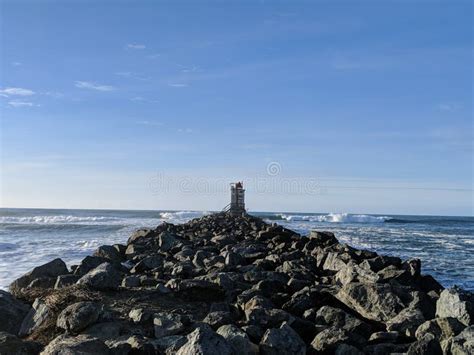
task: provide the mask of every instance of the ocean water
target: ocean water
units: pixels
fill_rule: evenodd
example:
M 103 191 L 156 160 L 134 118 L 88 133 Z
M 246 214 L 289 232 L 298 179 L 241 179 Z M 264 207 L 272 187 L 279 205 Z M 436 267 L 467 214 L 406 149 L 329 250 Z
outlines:
M 420 258 L 422 262 L 422 271 L 433 275 L 445 286 L 458 285 L 466 289 L 474 290 L 474 217 L 411 216 L 334 214 L 308 214 L 252 212 L 268 221 L 282 224 L 302 234 L 306 234 L 312 229 L 333 231 L 340 241 L 356 247 L 372 250 L 382 254 L 398 256 L 402 258 Z M 97 247 L 104 244 L 125 243 L 130 234 L 137 228 L 146 227 L 154 227 L 162 222 L 180 223 L 210 212 L 182 211 L 138 211 L 92 210 L 28 209 L 0 209 L 0 288 L 6 289 L 12 281 L 34 267 L 58 257 L 62 258 L 69 265 L 77 263 L 86 256 L 91 254 Z

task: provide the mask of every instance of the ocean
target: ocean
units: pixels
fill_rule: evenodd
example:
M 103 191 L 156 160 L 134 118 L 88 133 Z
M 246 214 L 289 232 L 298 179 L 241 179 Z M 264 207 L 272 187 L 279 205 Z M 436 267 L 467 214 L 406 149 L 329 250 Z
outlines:
M 389 215 L 294 213 L 282 213 L 250 212 L 270 222 L 277 222 L 304 235 L 311 229 L 332 231 L 341 242 L 357 247 L 403 258 L 418 258 L 422 260 L 422 272 L 431 274 L 446 287 L 457 285 L 470 290 L 474 290 L 474 217 L 413 216 Z M 90 254 L 99 246 L 104 244 L 125 243 L 130 234 L 137 228 L 146 227 L 154 227 L 163 222 L 179 223 L 210 213 L 202 211 L 144 211 L 98 210 L 38 209 L 18 209 L 2 208 L 0 212 L 0 289 L 6 289 L 11 282 L 34 267 L 59 257 L 69 265 L 78 263 L 81 259 Z

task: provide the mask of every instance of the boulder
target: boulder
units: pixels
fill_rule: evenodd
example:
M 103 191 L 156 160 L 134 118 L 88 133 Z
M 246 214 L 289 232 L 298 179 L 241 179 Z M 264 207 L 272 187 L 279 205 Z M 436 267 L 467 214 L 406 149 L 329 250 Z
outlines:
M 42 347 L 41 344 L 32 341 L 28 341 L 20 339 L 14 335 L 6 332 L 0 331 L 0 354 L 5 355 L 35 355 L 39 353 Z
M 364 268 L 351 261 L 346 265 L 341 268 L 335 275 L 335 280 L 342 285 L 345 285 L 352 282 L 372 283 L 376 283 L 379 279 L 379 275 L 370 270 Z
M 417 329 L 425 320 L 425 318 L 420 310 L 411 308 L 409 307 L 402 310 L 399 314 L 392 318 L 386 323 L 388 331 L 397 331 L 409 337 L 415 337 L 415 333 Z
M 443 353 L 439 342 L 433 334 L 427 333 L 422 338 L 411 344 L 408 350 L 407 355 L 442 355 Z
M 153 344 L 159 352 L 161 354 L 170 355 L 174 355 L 180 347 L 182 347 L 186 342 L 186 337 L 181 335 L 171 335 L 173 336 L 168 336 L 157 339 L 153 341 Z
M 186 342 L 176 353 L 176 355 L 188 355 L 192 354 L 211 355 L 233 355 L 232 347 L 229 344 L 222 336 L 216 333 L 207 325 L 201 325 L 197 328 L 186 337 Z
M 57 337 L 49 343 L 41 353 L 41 355 L 107 355 L 112 354 L 104 342 L 96 338 L 85 335 L 79 335 L 75 337 L 63 334 Z
M 179 242 L 176 238 L 176 236 L 168 232 L 161 232 L 158 238 L 158 243 L 161 251 L 167 252 L 168 251 L 178 244 Z
M 61 275 L 68 274 L 69 272 L 65 263 L 60 259 L 58 258 L 40 266 L 36 267 L 32 270 L 11 283 L 10 288 L 11 292 L 15 295 L 23 288 L 27 287 L 33 280 L 40 278 L 55 278 Z
M 94 269 L 103 263 L 111 261 L 106 258 L 98 256 L 86 256 L 76 268 L 74 271 L 74 275 L 80 276 L 80 277 L 84 275 L 90 271 Z
M 267 355 L 306 355 L 306 346 L 304 342 L 296 332 L 285 322 L 278 328 L 268 329 L 264 335 L 260 343 L 260 353 Z
M 173 314 L 169 313 L 159 313 L 154 315 L 153 321 L 154 327 L 154 331 L 155 337 L 159 339 L 163 337 L 172 335 L 176 335 L 180 333 L 184 330 L 185 326 L 180 315 Z
M 55 289 L 59 289 L 76 283 L 79 279 L 80 277 L 76 275 L 68 274 L 70 275 L 62 275 L 58 276 L 55 282 L 54 287 Z
M 453 355 L 470 355 L 474 354 L 474 326 L 469 326 L 464 329 L 461 333 L 452 339 L 451 347 L 450 350 Z
M 99 318 L 101 311 L 101 307 L 97 304 L 93 302 L 77 302 L 66 307 L 59 315 L 56 322 L 57 327 L 65 330 L 69 333 L 76 334 L 90 325 L 96 322 Z
M 255 344 L 251 342 L 249 336 L 244 331 L 232 324 L 222 325 L 217 331 L 217 334 L 221 335 L 229 344 L 233 348 L 234 354 L 251 355 L 258 354 L 258 348 Z
M 324 246 L 328 246 L 339 243 L 338 242 L 338 241 L 334 234 L 332 232 L 324 231 L 318 231 L 312 230 L 313 231 L 310 231 L 309 240 L 314 241 L 318 244 L 316 245 Z
M 34 302 L 30 310 L 23 320 L 20 328 L 19 335 L 21 337 L 32 334 L 35 330 L 39 328 L 44 322 L 48 320 L 52 313 L 51 309 L 47 306 L 45 302 L 38 297 Z
M 233 317 L 232 316 L 230 312 L 226 311 L 215 311 L 207 314 L 205 318 L 203 320 L 204 323 L 209 324 L 209 326 L 215 330 L 221 326 L 226 324 L 230 324 L 234 323 Z
M 16 299 L 9 293 L 0 289 L 0 332 L 6 332 L 17 335 L 23 320 L 31 307 Z
M 116 270 L 112 264 L 108 263 L 103 263 L 80 278 L 77 282 L 77 284 L 85 285 L 94 289 L 99 290 L 114 290 L 118 288 L 122 280 L 122 276 L 120 272 Z
M 96 256 L 111 260 L 111 261 L 120 262 L 124 259 L 122 255 L 116 247 L 109 245 L 104 245 L 102 246 L 101 246 L 95 251 L 93 255 Z
M 365 337 L 369 336 L 371 332 L 371 326 L 344 311 L 340 309 L 329 306 L 323 306 L 316 312 L 315 322 L 318 324 L 322 324 L 339 328 L 352 332 L 356 333 Z
M 344 344 L 354 345 L 354 341 L 353 341 L 350 333 L 344 330 L 339 328 L 332 327 L 324 330 L 317 334 L 311 343 L 312 350 L 318 352 L 325 352 L 330 353 L 335 351 L 339 345 Z
M 133 308 L 129 313 L 129 317 L 132 322 L 137 323 L 145 323 L 152 320 L 153 314 L 149 311 L 143 308 Z
M 151 255 L 144 258 L 135 265 L 130 271 L 132 273 L 141 273 L 158 268 L 163 266 L 163 263 L 164 259 L 162 256 L 158 255 Z
M 443 290 L 436 304 L 436 317 L 450 317 L 457 318 L 462 323 L 466 325 L 470 325 L 474 324 L 474 294 L 457 288 Z
M 336 296 L 340 301 L 356 311 L 364 317 L 371 320 L 382 322 L 386 322 L 394 317 L 406 307 L 406 306 L 394 291 L 391 285 L 387 284 L 373 284 L 351 283 L 350 284 L 344 285 L 336 295 Z

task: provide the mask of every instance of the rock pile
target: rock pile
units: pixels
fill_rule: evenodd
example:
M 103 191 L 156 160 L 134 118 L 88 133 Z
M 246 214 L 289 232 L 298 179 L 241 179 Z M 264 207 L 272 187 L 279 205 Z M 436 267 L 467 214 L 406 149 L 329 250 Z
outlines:
M 420 354 L 474 354 L 474 295 L 458 288 L 445 289 L 429 275 L 422 275 L 419 259 L 407 261 L 340 244 L 332 233 L 312 231 L 309 236 L 301 236 L 290 230 L 249 215 L 234 217 L 223 212 L 196 219 L 181 225 L 164 223 L 153 229 L 141 229 L 131 235 L 126 245 L 102 246 L 69 271 L 62 260 L 57 259 L 36 268 L 12 283 L 9 293 L 0 291 L 0 354 L 219 354 L 380 354 L 397 353 Z

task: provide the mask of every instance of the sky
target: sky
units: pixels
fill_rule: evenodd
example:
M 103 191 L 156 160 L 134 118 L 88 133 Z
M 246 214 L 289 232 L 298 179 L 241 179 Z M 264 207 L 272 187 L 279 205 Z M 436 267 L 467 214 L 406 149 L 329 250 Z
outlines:
M 457 215 L 473 215 L 473 45 L 472 38 L 473 6 L 471 1 L 393 1 L 42 1 L 2 0 L 0 20 L 1 207 L 219 210 L 229 202 L 229 182 L 244 180 L 247 208 L 256 211 L 284 211 Z

